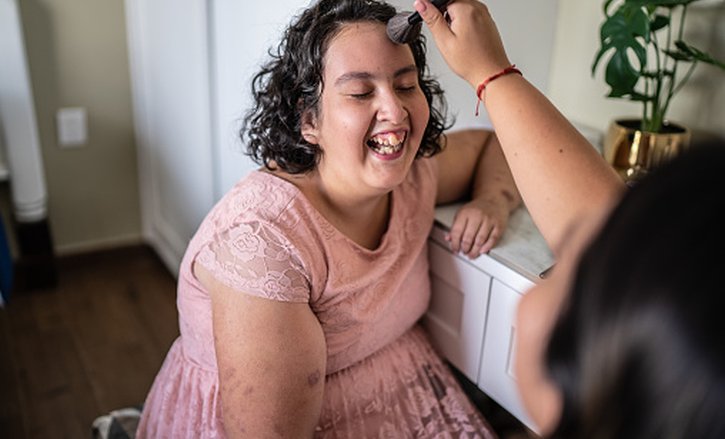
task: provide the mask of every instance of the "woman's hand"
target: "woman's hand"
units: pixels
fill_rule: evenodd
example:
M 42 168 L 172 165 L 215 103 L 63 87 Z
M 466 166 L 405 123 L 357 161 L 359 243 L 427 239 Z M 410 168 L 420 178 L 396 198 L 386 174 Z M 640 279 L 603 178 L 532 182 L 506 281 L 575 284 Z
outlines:
M 469 200 L 457 212 L 450 230 L 446 237 L 453 252 L 466 254 L 473 259 L 490 250 L 503 235 L 511 212 L 521 204 L 520 196 L 507 164 L 496 135 L 490 131 L 477 129 L 471 129 L 446 133 L 447 145 L 443 152 L 435 156 L 439 166 L 437 204 L 446 204 L 464 199 Z
M 491 250 L 497 243 L 504 232 L 508 222 L 510 207 L 497 201 L 483 198 L 478 198 L 463 205 L 456 214 L 450 231 L 445 237 L 449 244 L 452 251 L 462 253 L 473 259 Z
M 474 0 L 456 0 L 447 5 L 447 18 L 434 6 L 427 0 L 415 0 L 414 7 L 426 23 L 443 57 L 453 71 L 471 84 L 475 88 L 486 78 L 502 70 L 511 64 L 505 52 L 501 38 L 494 22 L 486 6 L 478 1 Z

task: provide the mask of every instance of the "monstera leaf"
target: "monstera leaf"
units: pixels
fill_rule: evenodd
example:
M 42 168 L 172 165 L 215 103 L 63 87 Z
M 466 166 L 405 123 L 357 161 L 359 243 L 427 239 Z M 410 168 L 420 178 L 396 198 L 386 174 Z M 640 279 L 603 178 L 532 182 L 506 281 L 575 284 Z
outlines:
M 606 19 L 600 30 L 601 47 L 595 58 L 592 68 L 593 73 L 604 55 L 610 52 L 612 53 L 606 68 L 605 81 L 611 88 L 610 97 L 619 97 L 636 95 L 635 87 L 640 77 L 642 69 L 647 65 L 647 47 L 650 35 L 650 22 L 647 13 L 638 7 L 622 7 Z M 629 55 L 630 52 L 634 54 L 638 64 L 633 64 L 632 60 Z
M 607 97 L 643 102 L 643 129 L 658 132 L 661 128 L 672 98 L 690 77 L 692 70 L 698 62 L 708 63 L 725 69 L 725 64 L 703 51 L 672 36 L 672 22 L 678 17 L 682 19 L 689 5 L 699 0 L 603 0 L 603 8 L 605 19 L 600 28 L 600 47 L 595 55 L 591 70 L 593 76 L 600 64 L 606 64 L 604 78 L 610 89 Z M 690 64 L 690 69 L 682 75 L 676 65 L 681 62 Z M 667 47 L 660 47 L 660 42 L 666 42 Z M 664 37 L 657 36 L 664 33 Z

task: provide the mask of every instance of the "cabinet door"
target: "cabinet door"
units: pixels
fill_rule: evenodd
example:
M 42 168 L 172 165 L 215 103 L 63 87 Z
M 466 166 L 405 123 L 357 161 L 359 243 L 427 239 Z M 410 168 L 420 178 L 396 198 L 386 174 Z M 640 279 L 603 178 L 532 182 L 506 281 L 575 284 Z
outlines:
M 492 283 L 488 317 L 480 370 L 477 382 L 479 387 L 508 411 L 533 430 L 533 425 L 522 406 L 518 392 L 513 368 L 515 352 L 514 347 L 516 307 L 522 294 L 494 279 Z
M 433 344 L 446 358 L 472 381 L 476 381 L 480 362 L 491 277 L 467 262 L 436 242 L 429 241 L 429 255 L 432 293 L 431 303 L 424 320 L 425 325 L 432 337 Z

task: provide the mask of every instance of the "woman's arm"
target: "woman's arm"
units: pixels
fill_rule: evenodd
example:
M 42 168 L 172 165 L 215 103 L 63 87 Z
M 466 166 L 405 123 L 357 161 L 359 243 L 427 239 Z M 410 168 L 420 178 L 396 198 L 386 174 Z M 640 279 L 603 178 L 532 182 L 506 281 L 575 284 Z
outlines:
M 223 422 L 227 437 L 282 438 L 312 437 L 321 409 L 326 367 L 326 346 L 324 336 L 318 320 L 306 303 L 287 303 L 252 296 L 232 289 L 218 282 L 209 271 L 195 264 L 194 273 L 211 294 L 214 343 L 218 366 Z
M 625 186 L 614 171 L 578 132 L 541 93 L 520 75 L 508 74 L 490 82 L 481 95 L 519 190 L 534 220 L 551 247 L 557 248 L 570 222 L 577 218 L 585 218 L 609 208 L 619 197 Z M 495 25 L 485 5 L 473 0 L 457 0 L 447 5 L 448 20 L 427 0 L 415 0 L 415 7 L 425 20 L 444 58 L 452 70 L 471 84 L 473 94 L 479 84 L 510 65 Z
M 521 200 L 496 136 L 489 131 L 472 129 L 448 133 L 446 148 L 437 156 L 439 172 L 437 202 L 446 203 L 469 197 L 470 201 L 463 205 L 456 214 L 453 224 L 447 238 L 454 253 L 459 251 L 473 258 L 489 251 L 498 241 L 505 230 L 510 212 L 520 204 Z

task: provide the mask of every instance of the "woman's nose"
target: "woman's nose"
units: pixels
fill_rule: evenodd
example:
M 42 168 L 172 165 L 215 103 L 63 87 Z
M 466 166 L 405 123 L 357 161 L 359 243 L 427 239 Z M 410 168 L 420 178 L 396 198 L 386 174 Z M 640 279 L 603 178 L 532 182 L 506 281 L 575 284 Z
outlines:
M 399 96 L 393 91 L 392 91 L 381 96 L 380 106 L 378 112 L 378 119 L 381 121 L 386 121 L 395 124 L 401 124 L 407 117 L 407 112 Z

